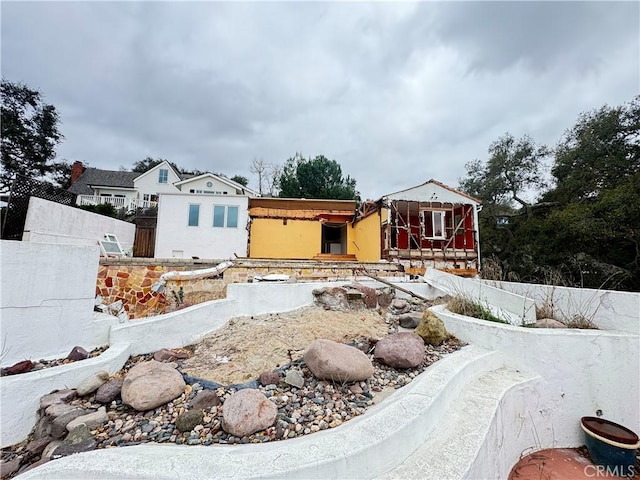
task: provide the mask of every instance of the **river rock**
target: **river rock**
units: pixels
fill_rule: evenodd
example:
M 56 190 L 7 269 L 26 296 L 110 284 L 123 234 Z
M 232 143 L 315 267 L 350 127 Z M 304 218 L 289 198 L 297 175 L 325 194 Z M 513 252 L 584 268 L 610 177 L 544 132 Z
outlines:
M 537 328 L 568 328 L 567 325 L 561 322 L 551 318 L 544 318 L 539 320 L 533 325 Z
M 146 411 L 167 403 L 173 400 L 182 394 L 186 386 L 185 382 L 181 374 L 176 370 L 174 365 L 159 362 L 152 360 L 147 362 L 139 363 L 130 370 L 125 377 L 121 392 L 122 402 L 139 411 Z
M 120 395 L 122 387 L 124 380 L 123 378 L 113 378 L 99 387 L 96 392 L 95 399 L 96 402 L 104 404 L 108 404 L 117 399 Z
M 412 368 L 418 366 L 424 360 L 425 354 L 424 342 L 421 337 L 413 333 L 407 332 L 402 332 L 386 336 L 377 342 L 374 352 L 374 358 L 384 364 L 394 368 Z
M 361 351 L 354 347 L 325 339 L 316 339 L 308 348 L 305 352 L 303 357 L 304 361 L 317 379 L 325 379 L 342 382 L 360 381 L 368 379 L 373 374 L 374 368 L 369 358 Z
M 71 431 L 79 425 L 84 424 L 91 430 L 92 430 L 101 425 L 109 420 L 108 416 L 106 412 L 106 408 L 103 406 L 96 411 L 76 418 L 67 424 L 66 429 L 69 431 Z
M 71 351 L 67 357 L 68 360 L 77 361 L 83 360 L 89 357 L 89 353 L 87 350 L 80 346 L 75 346 Z
M 70 429 L 69 433 L 65 439 L 63 440 L 63 444 L 70 445 L 80 443 L 92 438 L 93 438 L 89 427 L 85 423 L 81 423 L 76 426 L 72 429 Z
M 195 410 L 191 410 L 182 414 L 178 415 L 175 421 L 175 425 L 177 429 L 181 432 L 188 432 L 194 429 L 195 427 L 203 422 L 204 415 L 203 410 L 199 409 Z
M 65 403 L 69 402 L 74 399 L 77 395 L 76 389 L 65 389 L 63 390 L 58 390 L 46 395 L 42 396 L 40 400 L 40 408 L 45 409 L 51 405 L 61 403 Z
M 32 441 L 27 444 L 26 449 L 29 452 L 34 455 L 38 455 L 42 453 L 45 448 L 53 439 L 51 436 L 46 436 Z
M 286 375 L 284 380 L 287 384 L 301 389 L 304 385 L 304 379 L 300 371 L 296 370 L 289 370 Z
M 63 444 L 57 447 L 53 452 L 52 457 L 62 457 L 78 453 L 90 451 L 95 449 L 97 445 L 97 441 L 92 438 L 86 440 L 72 444 Z
M 223 409 L 223 429 L 228 433 L 241 438 L 270 427 L 275 421 L 278 412 L 278 408 L 274 403 L 267 399 L 263 393 L 255 389 L 244 389 L 234 393 L 224 402 Z
M 396 314 L 400 314 L 407 313 L 411 310 L 411 305 L 409 301 L 404 298 L 395 298 L 391 304 L 391 308 Z
M 426 310 L 420 322 L 415 330 L 416 334 L 423 338 L 424 342 L 433 345 L 439 345 L 445 341 L 449 336 L 449 334 L 446 329 L 442 320 L 430 311 Z
M 25 360 L 17 363 L 7 368 L 2 370 L 3 375 L 12 375 L 26 373 L 32 370 L 34 366 L 33 362 L 30 360 Z
M 54 419 L 65 414 L 78 409 L 78 407 L 69 404 L 63 403 L 53 404 L 46 408 L 45 413 L 48 416 Z
M 155 352 L 153 356 L 153 359 L 159 362 L 165 362 L 169 361 L 172 362 L 176 360 L 188 358 L 188 354 L 183 352 L 179 352 L 166 348 L 164 348 Z
M 65 414 L 58 417 L 53 421 L 50 434 L 54 439 L 58 439 L 63 437 L 68 431 L 66 427 L 72 420 L 86 414 L 90 411 L 83 409 L 79 408 L 77 409 Z
M 258 378 L 258 382 L 263 386 L 272 385 L 277 385 L 280 380 L 280 375 L 276 372 L 262 372 Z
M 86 378 L 80 383 L 76 389 L 78 396 L 84 396 L 94 392 L 103 384 L 107 381 L 109 377 L 109 373 L 105 370 L 101 370 Z
M 422 317 L 422 314 L 412 313 L 401 314 L 398 318 L 401 327 L 411 329 L 415 329 L 419 323 Z
M 198 409 L 206 411 L 209 411 L 212 407 L 220 405 L 221 402 L 215 391 L 205 389 L 198 392 L 194 398 L 189 402 L 192 409 Z

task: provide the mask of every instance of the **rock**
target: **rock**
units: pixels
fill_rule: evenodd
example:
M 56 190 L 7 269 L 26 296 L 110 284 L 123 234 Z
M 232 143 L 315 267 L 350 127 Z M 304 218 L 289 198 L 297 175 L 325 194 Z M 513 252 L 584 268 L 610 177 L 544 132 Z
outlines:
M 86 378 L 80 383 L 76 389 L 78 396 L 84 396 L 94 392 L 103 384 L 107 381 L 109 377 L 109 373 L 103 370 L 101 370 Z
M 20 458 L 15 459 L 10 461 L 5 461 L 3 460 L 0 464 L 0 477 L 4 479 L 16 472 L 17 472 L 20 467 L 21 463 Z
M 186 353 L 182 352 L 178 352 L 165 348 L 164 348 L 156 352 L 155 352 L 153 357 L 156 361 L 160 362 L 173 361 L 181 359 L 185 359 L 189 357 Z
M 28 466 L 28 467 L 21 471 L 21 473 L 23 473 L 38 467 L 43 464 L 48 462 L 51 459 L 49 458 L 44 458 L 44 457 L 39 460 Z
M 171 365 L 152 360 L 147 362 L 139 363 L 130 370 L 125 377 L 121 393 L 122 402 L 139 411 L 146 411 L 167 403 L 173 400 L 182 394 L 186 386 L 185 382 L 181 374 Z
M 213 407 L 222 404 L 219 398 L 215 392 L 211 390 L 202 390 L 197 393 L 195 397 L 189 402 L 193 410 L 198 409 L 208 411 Z
M 363 389 L 358 384 L 354 384 L 349 387 L 349 390 L 353 393 L 357 395 L 363 393 Z
M 52 440 L 46 447 L 42 453 L 42 458 L 50 458 L 57 447 L 63 444 L 63 440 Z
M 32 361 L 28 360 L 24 360 L 13 365 L 3 370 L 3 375 L 12 375 L 26 373 L 32 370 L 34 365 Z
M 63 390 L 59 390 L 43 396 L 40 400 L 40 409 L 46 409 L 48 406 L 59 403 L 66 403 L 74 399 L 77 395 L 76 390 L 72 389 L 67 389 Z
M 99 387 L 96 392 L 95 399 L 96 402 L 104 404 L 108 404 L 117 399 L 120 395 L 122 387 L 124 380 L 123 378 L 113 378 Z
M 383 287 L 376 290 L 377 296 L 377 302 L 380 307 L 386 307 L 390 306 L 395 296 L 395 292 L 392 288 L 388 287 Z
M 339 287 L 326 287 L 319 289 L 314 289 L 312 292 L 316 303 L 328 310 L 341 311 L 348 311 L 349 307 L 346 289 Z
M 412 368 L 418 366 L 424 360 L 425 354 L 424 342 L 422 338 L 414 333 L 403 332 L 386 336 L 376 343 L 374 354 L 374 358 L 384 364 L 394 368 Z
M 262 372 L 258 378 L 259 383 L 263 386 L 272 385 L 277 385 L 280 380 L 280 375 L 276 372 Z
M 348 286 L 355 289 L 362 293 L 362 299 L 364 303 L 367 308 L 376 308 L 378 304 L 377 294 L 376 290 L 370 287 L 365 286 L 357 282 L 352 283 Z
M 431 312 L 427 310 L 415 330 L 416 334 L 423 338 L 424 342 L 433 345 L 439 345 L 449 337 L 449 334 L 446 330 L 444 324 L 441 319 Z
M 324 339 L 316 339 L 308 348 L 305 352 L 303 357 L 304 361 L 317 379 L 327 379 L 342 382 L 360 381 L 368 378 L 374 373 L 374 368 L 369 358 L 361 351 L 354 347 Z
M 304 379 L 300 371 L 296 370 L 289 370 L 286 375 L 284 381 L 288 384 L 295 387 L 300 388 L 304 387 Z
M 34 455 L 39 455 L 43 452 L 45 448 L 53 439 L 51 436 L 46 436 L 32 441 L 27 444 L 26 449 L 29 452 Z
M 422 317 L 422 314 L 407 313 L 401 315 L 398 317 L 399 323 L 401 327 L 411 329 L 415 329 L 419 323 Z
M 71 445 L 85 441 L 89 439 L 93 438 L 89 428 L 85 423 L 81 423 L 69 430 L 69 434 L 67 436 L 63 441 L 63 445 Z
M 37 439 L 50 436 L 52 431 L 53 417 L 43 416 L 37 422 L 34 428 L 33 435 L 34 439 Z
M 90 412 L 84 409 L 79 408 L 75 410 L 60 416 L 55 419 L 52 424 L 50 433 L 53 438 L 56 439 L 62 438 L 67 432 L 66 428 L 69 422 L 79 417 Z
M 224 403 L 223 408 L 223 419 L 222 426 L 225 431 L 240 438 L 247 436 L 270 427 L 275 421 L 278 412 L 278 408 L 274 403 L 267 399 L 263 393 L 255 389 L 245 389 L 232 394 Z
M 404 298 L 395 298 L 391 304 L 391 309 L 395 311 L 396 314 L 408 313 L 411 309 L 411 305 L 409 301 Z
M 77 453 L 85 452 L 93 450 L 97 447 L 97 443 L 95 439 L 92 438 L 79 442 L 71 444 L 63 444 L 56 448 L 52 453 L 52 457 L 62 457 Z
M 53 404 L 46 408 L 45 413 L 48 416 L 54 419 L 65 414 L 78 409 L 78 407 L 69 404 L 63 403 Z
M 561 322 L 551 318 L 544 318 L 539 320 L 533 325 L 537 328 L 568 328 L 567 325 Z
M 175 427 L 181 432 L 188 432 L 194 429 L 195 427 L 203 422 L 204 414 L 202 410 L 198 409 L 196 410 L 192 410 L 179 415 L 178 416 L 175 421 Z
M 84 424 L 90 429 L 88 430 L 93 430 L 104 423 L 108 422 L 109 419 L 105 407 L 100 407 L 97 411 L 76 418 L 67 424 L 66 428 L 69 432 L 75 429 L 78 425 Z
M 77 361 L 83 360 L 89 357 L 89 352 L 82 347 L 80 346 L 75 346 L 71 351 L 67 357 L 68 360 Z

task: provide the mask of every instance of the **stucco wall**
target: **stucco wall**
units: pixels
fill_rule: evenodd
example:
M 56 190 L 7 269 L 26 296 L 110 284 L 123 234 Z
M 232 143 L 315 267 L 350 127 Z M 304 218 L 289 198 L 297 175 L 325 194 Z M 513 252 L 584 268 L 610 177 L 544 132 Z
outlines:
M 595 416 L 600 409 L 604 418 L 626 426 L 635 431 L 640 431 L 640 338 L 634 334 L 595 330 L 523 328 L 475 319 L 453 314 L 442 305 L 431 308 L 444 322 L 448 331 L 463 341 L 485 348 L 502 352 L 508 367 L 536 372 L 542 377 L 533 394 L 525 397 L 520 408 L 510 414 L 518 429 L 536 430 L 537 445 L 531 445 L 529 437 L 523 437 L 529 444 L 511 445 L 511 456 L 532 447 L 540 448 L 579 446 L 585 442 L 579 424 L 580 417 L 588 415 Z M 517 437 L 511 433 L 505 436 L 505 441 L 516 442 Z M 506 461 L 513 465 L 518 457 L 512 457 Z M 495 447 L 493 454 L 499 455 L 501 450 Z
M 555 316 L 562 320 L 570 319 L 575 313 L 591 320 L 602 329 L 624 331 L 640 334 L 640 293 L 574 288 L 534 284 L 488 281 L 481 281 L 483 283 L 534 299 L 538 307 L 551 306 Z
M 381 257 L 381 223 L 379 214 L 372 214 L 367 217 L 349 226 L 348 253 L 356 255 L 358 261 L 379 261 Z
M 1 326 L 2 366 L 8 366 L 24 359 L 57 358 L 66 356 L 75 345 L 80 345 L 89 350 L 97 346 L 94 334 L 93 315 L 95 280 L 97 274 L 99 258 L 99 246 L 40 244 L 25 242 L 1 241 L 1 255 L 2 279 L 0 308 Z
M 248 216 L 248 196 L 224 195 L 161 194 L 159 201 L 158 215 L 156 231 L 155 258 L 172 258 L 174 251 L 182 251 L 182 258 L 190 258 L 194 256 L 201 258 L 216 258 L 221 259 L 246 256 L 248 235 L 246 227 Z M 238 206 L 238 219 L 236 228 L 226 227 L 226 220 L 224 227 L 213 227 L 213 215 L 214 205 L 231 206 Z M 189 204 L 200 204 L 199 226 L 188 226 Z
M 25 223 L 23 238 L 23 242 L 81 245 L 98 245 L 98 241 L 104 238 L 105 233 L 116 234 L 124 252 L 131 252 L 135 237 L 135 225 L 124 221 L 38 198 L 31 196 Z
M 286 225 L 282 219 L 276 219 L 254 218 L 251 223 L 249 254 L 250 258 L 310 259 L 321 252 L 321 225 L 319 221 L 287 219 Z

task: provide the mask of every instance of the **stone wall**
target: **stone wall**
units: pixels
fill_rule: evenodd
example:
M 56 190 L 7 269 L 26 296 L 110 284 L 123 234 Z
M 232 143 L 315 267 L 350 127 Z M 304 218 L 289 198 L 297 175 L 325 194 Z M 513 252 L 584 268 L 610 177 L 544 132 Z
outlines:
M 271 274 L 285 274 L 291 276 L 293 281 L 305 281 L 350 280 L 358 276 L 362 268 L 375 275 L 398 280 L 404 278 L 404 274 L 397 264 L 379 263 L 329 262 L 278 260 L 239 260 L 219 277 L 188 280 L 169 280 L 162 296 L 151 289 L 163 274 L 172 271 L 185 271 L 205 269 L 217 265 L 221 261 L 211 260 L 191 260 L 127 258 L 123 259 L 105 259 L 100 262 L 96 286 L 96 295 L 102 295 L 104 303 L 109 304 L 121 300 L 131 319 L 169 312 L 195 304 L 226 297 L 227 284 L 252 282 L 257 277 L 261 277 Z

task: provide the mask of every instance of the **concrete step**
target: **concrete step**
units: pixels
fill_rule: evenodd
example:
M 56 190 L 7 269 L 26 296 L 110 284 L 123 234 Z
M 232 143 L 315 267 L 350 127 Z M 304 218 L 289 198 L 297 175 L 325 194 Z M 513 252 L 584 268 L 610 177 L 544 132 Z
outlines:
M 486 373 L 469 383 L 462 394 L 445 413 L 427 441 L 411 454 L 397 467 L 377 478 L 380 480 L 401 479 L 463 479 L 478 456 L 496 415 L 501 398 L 510 389 L 527 382 L 533 381 L 539 377 L 525 374 L 507 367 L 502 367 Z

